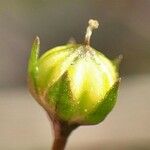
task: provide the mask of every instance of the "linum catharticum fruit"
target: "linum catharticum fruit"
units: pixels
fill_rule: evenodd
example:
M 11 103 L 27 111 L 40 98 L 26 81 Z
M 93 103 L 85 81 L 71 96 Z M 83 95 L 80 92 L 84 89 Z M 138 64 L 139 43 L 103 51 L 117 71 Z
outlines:
M 32 94 L 40 105 L 50 114 L 51 118 L 55 118 L 62 121 L 72 124 L 87 125 L 96 124 L 102 121 L 112 109 L 116 102 L 118 87 L 119 83 L 118 64 L 118 60 L 113 61 L 109 59 L 103 54 L 90 46 L 90 39 L 92 32 L 92 30 L 98 28 L 99 23 L 95 20 L 89 20 L 89 25 L 85 37 L 85 42 L 82 44 L 78 44 L 74 43 L 68 44 L 62 46 L 58 46 L 49 50 L 41 56 L 39 58 L 40 41 L 38 37 L 35 40 L 32 47 L 31 55 L 29 60 L 28 71 L 28 83 Z

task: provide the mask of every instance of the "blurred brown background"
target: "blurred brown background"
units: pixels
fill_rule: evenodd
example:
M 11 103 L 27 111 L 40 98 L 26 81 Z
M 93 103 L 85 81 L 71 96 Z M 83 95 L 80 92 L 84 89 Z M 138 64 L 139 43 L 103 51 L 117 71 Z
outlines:
M 146 150 L 150 149 L 150 96 L 149 92 L 150 88 L 150 0 L 126 0 L 122 1 L 116 0 L 78 0 L 74 1 L 66 0 L 62 1 L 54 0 L 6 0 L 0 2 L 0 149 L 7 150 L 15 150 L 19 149 L 26 150 L 49 150 L 52 142 L 52 135 L 49 123 L 43 110 L 32 99 L 26 88 L 26 75 L 27 63 L 30 53 L 31 45 L 36 35 L 40 36 L 41 42 L 41 53 L 55 46 L 65 44 L 72 35 L 79 43 L 82 43 L 87 25 L 87 21 L 91 18 L 99 20 L 101 25 L 99 29 L 95 31 L 92 37 L 92 46 L 111 58 L 114 58 L 122 53 L 124 57 L 121 67 L 122 84 L 117 105 L 113 111 L 106 120 L 101 125 L 81 128 L 74 132 L 67 148 L 71 150 L 82 149 L 97 150 L 101 149 L 106 150 L 130 150 L 134 149 L 139 150 Z

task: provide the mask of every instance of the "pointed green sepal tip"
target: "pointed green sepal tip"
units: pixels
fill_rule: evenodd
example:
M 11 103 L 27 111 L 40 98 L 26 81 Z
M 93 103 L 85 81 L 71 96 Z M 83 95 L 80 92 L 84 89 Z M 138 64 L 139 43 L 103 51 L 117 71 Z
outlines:
M 28 68 L 28 72 L 29 74 L 34 70 L 37 63 L 37 61 L 39 56 L 40 44 L 40 40 L 38 36 L 37 36 L 34 41 L 32 45 L 31 52 L 29 60 Z
M 123 59 L 123 55 L 121 53 L 119 56 L 112 61 L 115 66 L 118 72 L 119 68 L 119 67 Z
M 31 82 L 29 83 L 30 87 L 32 84 L 32 87 L 35 87 L 31 90 L 33 91 L 33 89 L 37 90 L 36 80 L 36 76 L 38 71 L 38 67 L 37 64 L 39 56 L 40 44 L 40 40 L 38 36 L 37 36 L 34 41 L 32 45 L 31 52 L 29 59 L 28 68 L 28 82 Z
M 102 102 L 99 103 L 94 110 L 94 111 L 87 115 L 86 119 L 86 123 L 87 122 L 90 124 L 96 124 L 102 122 L 111 111 L 113 108 L 116 102 L 116 100 L 117 98 L 119 85 L 121 81 L 121 78 L 119 78 L 114 84 L 110 90 L 108 92 L 104 98 Z

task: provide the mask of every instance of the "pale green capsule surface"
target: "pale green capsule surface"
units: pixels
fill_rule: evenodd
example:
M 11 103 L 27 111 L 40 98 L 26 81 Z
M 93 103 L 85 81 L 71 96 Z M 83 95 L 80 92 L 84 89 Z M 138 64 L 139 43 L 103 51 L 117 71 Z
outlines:
M 33 95 L 36 99 L 52 116 L 56 117 L 61 120 L 66 121 L 71 124 L 76 123 L 85 125 L 92 124 L 96 124 L 102 121 L 112 109 L 116 102 L 118 88 L 119 82 L 119 77 L 117 69 L 117 65 L 101 53 L 88 45 L 74 44 L 70 44 L 62 46 L 57 47 L 47 51 L 46 53 L 39 57 L 39 38 L 36 39 L 33 45 L 28 67 L 28 78 L 30 90 Z

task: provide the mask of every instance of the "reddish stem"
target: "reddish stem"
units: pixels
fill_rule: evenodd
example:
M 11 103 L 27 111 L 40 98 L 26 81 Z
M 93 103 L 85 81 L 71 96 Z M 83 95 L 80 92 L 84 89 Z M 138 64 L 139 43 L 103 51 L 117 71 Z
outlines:
M 78 125 L 76 124 L 68 124 L 68 122 L 61 121 L 57 119 L 53 119 L 51 118 L 53 124 L 54 136 L 54 142 L 52 148 L 52 150 L 64 150 L 68 139 L 72 131 L 78 127 Z

